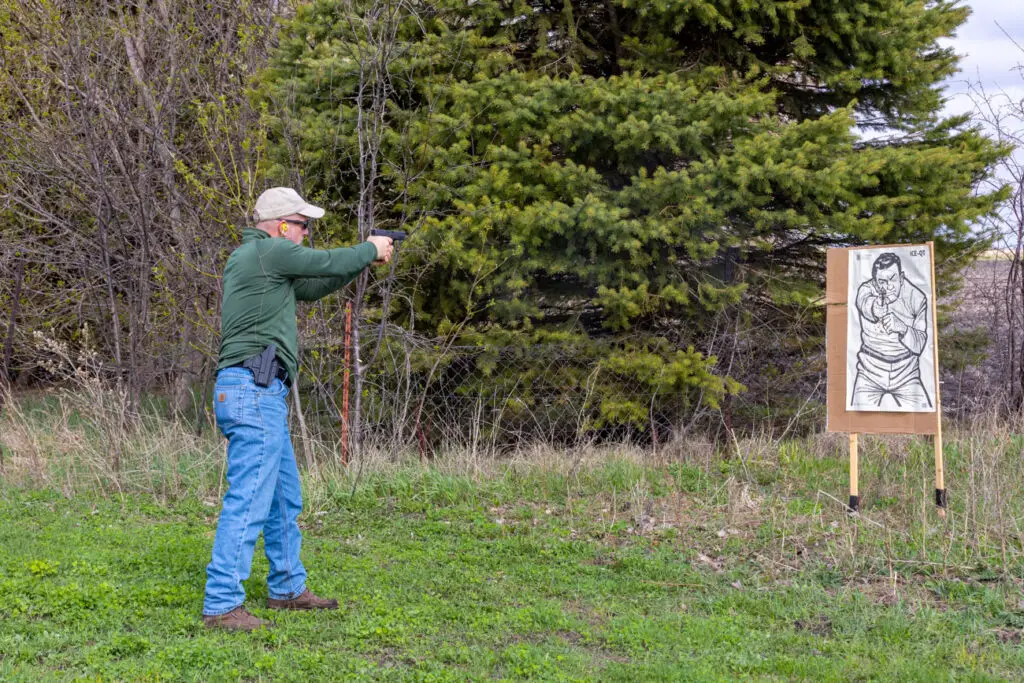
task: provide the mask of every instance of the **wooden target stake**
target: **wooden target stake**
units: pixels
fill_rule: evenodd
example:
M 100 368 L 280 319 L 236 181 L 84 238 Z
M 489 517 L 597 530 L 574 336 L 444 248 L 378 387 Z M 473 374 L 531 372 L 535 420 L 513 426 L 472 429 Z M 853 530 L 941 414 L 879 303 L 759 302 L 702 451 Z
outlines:
M 934 437 L 935 477 L 935 500 L 940 518 L 946 518 L 947 496 L 944 481 L 941 394 L 941 383 L 939 379 L 939 365 L 937 311 L 935 291 L 937 289 L 935 271 L 935 256 L 934 242 L 928 242 L 930 252 L 933 289 L 931 300 L 934 370 L 936 380 L 935 389 L 936 431 Z
M 858 512 L 859 507 L 858 468 L 858 434 L 854 433 L 849 433 L 850 463 L 850 485 L 849 508 L 850 512 Z

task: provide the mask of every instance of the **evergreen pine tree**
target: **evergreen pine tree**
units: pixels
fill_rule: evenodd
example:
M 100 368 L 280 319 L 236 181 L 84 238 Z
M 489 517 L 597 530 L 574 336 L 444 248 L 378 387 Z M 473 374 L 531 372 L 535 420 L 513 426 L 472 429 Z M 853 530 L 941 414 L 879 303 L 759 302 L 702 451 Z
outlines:
M 1002 196 L 975 192 L 1005 150 L 965 125 L 965 118 L 941 120 L 941 81 L 956 70 L 956 55 L 936 42 L 965 21 L 968 10 L 948 1 L 868 0 L 453 0 L 401 4 L 389 52 L 374 51 L 367 27 L 383 21 L 380 1 L 320 0 L 299 9 L 263 82 L 262 93 L 278 105 L 279 160 L 300 161 L 307 189 L 342 211 L 356 200 L 359 187 L 359 117 L 375 113 L 357 99 L 361 86 L 386 81 L 387 108 L 381 111 L 380 182 L 375 185 L 377 222 L 386 227 L 414 215 L 416 228 L 398 275 L 419 330 L 441 334 L 458 322 L 462 341 L 519 347 L 551 340 L 575 344 L 582 359 L 603 358 L 611 378 L 631 377 L 666 395 L 698 397 L 712 405 L 737 388 L 715 358 L 699 352 L 714 316 L 726 309 L 781 311 L 820 299 L 826 246 L 935 240 L 939 259 L 976 252 L 984 243 L 971 228 Z M 608 379 L 601 420 L 642 424 L 649 411 L 642 403 L 615 398 L 615 379 Z M 354 237 L 356 221 L 345 218 L 332 226 L 341 236 Z M 368 79 L 367 63 L 387 66 Z M 886 136 L 865 141 L 858 128 Z

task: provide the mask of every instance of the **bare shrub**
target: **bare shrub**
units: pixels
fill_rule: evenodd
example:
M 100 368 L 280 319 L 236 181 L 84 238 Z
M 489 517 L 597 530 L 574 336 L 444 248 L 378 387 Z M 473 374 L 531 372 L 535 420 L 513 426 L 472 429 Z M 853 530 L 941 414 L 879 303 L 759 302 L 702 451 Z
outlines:
M 210 436 L 200 437 L 184 423 L 165 419 L 159 411 L 136 409 L 125 383 L 106 381 L 99 353 L 92 346 L 88 328 L 83 328 L 80 347 L 74 348 L 67 342 L 36 333 L 40 365 L 59 387 L 39 398 L 43 405 L 33 407 L 30 399 L 15 400 L 9 397 L 0 423 L 6 447 L 14 454 L 7 473 L 19 479 L 59 487 L 68 495 L 83 489 L 104 493 L 144 492 L 167 498 L 218 485 L 214 477 L 222 471 L 223 444 Z

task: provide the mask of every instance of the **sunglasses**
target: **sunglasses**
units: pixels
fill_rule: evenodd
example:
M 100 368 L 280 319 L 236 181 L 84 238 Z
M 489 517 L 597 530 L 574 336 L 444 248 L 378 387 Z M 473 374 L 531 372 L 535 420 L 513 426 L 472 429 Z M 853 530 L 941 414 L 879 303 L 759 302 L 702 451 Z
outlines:
M 301 226 L 303 229 L 308 230 L 312 219 L 308 219 L 304 221 L 302 221 L 291 219 L 280 219 L 284 222 Z

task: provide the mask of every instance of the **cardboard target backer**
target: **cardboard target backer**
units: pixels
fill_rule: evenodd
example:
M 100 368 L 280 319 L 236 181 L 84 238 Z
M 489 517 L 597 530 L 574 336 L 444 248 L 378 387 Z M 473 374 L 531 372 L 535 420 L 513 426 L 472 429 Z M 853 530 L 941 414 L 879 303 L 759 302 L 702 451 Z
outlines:
M 827 403 L 827 431 L 850 433 L 887 433 L 936 434 L 939 430 L 940 401 L 937 355 L 933 245 L 895 245 L 876 247 L 830 249 L 827 254 L 826 299 Z

